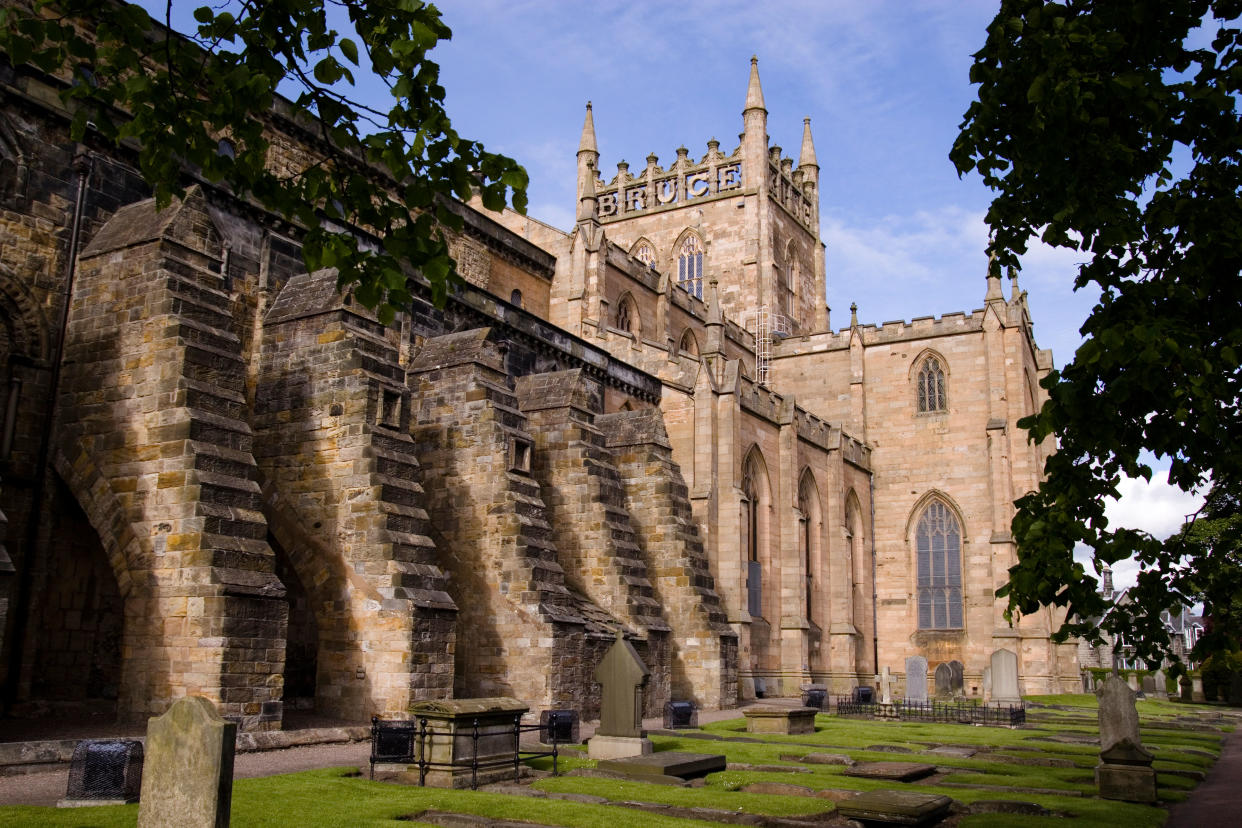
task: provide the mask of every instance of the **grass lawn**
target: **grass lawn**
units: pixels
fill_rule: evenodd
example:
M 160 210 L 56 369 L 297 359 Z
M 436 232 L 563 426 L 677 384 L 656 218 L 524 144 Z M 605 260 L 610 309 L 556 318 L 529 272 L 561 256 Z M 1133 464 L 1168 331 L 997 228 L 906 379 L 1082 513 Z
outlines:
M 661 807 L 710 809 L 788 817 L 809 816 L 833 811 L 834 803 L 828 798 L 748 792 L 746 787 L 761 782 L 778 782 L 814 790 L 864 790 L 896 787 L 946 795 L 966 804 L 989 799 L 1015 799 L 1040 805 L 1057 815 L 1049 817 L 980 814 L 963 817 L 961 826 L 1062 826 L 1069 817 L 1075 826 L 1158 828 L 1167 816 L 1163 808 L 1096 799 L 1093 772 L 1099 748 L 1085 741 L 1096 736 L 1094 695 L 1033 697 L 1026 727 L 1015 729 L 964 725 L 847 720 L 828 715 L 817 716 L 817 733 L 804 736 L 760 736 L 745 733 L 744 718 L 709 724 L 701 729 L 716 739 L 653 735 L 657 750 L 724 753 L 735 768 L 708 776 L 702 787 L 684 788 L 583 776 L 546 777 L 532 784 L 537 796 L 410 787 L 369 781 L 349 769 L 328 769 L 236 782 L 231 823 L 238 827 L 419 825 L 410 818 L 429 809 L 545 824 L 586 827 L 631 824 L 668 828 L 717 824 L 708 813 L 658 813 Z M 1199 723 L 1177 720 L 1206 710 L 1201 706 L 1151 701 L 1139 703 L 1144 742 L 1157 755 L 1159 794 L 1166 803 L 1183 799 L 1196 781 L 1166 771 L 1204 771 L 1212 765 L 1227 726 L 1210 708 Z M 0 807 L 0 826 L 134 826 L 137 805 L 86 809 Z M 845 753 L 856 761 L 913 761 L 935 764 L 941 772 L 920 782 L 905 784 L 844 776 L 844 766 L 805 764 L 789 759 L 813 752 Z M 939 745 L 970 746 L 980 751 L 970 758 L 926 753 Z M 561 770 L 594 766 L 587 758 L 563 758 Z M 650 803 L 654 808 L 635 811 L 633 803 Z M 579 802 L 555 797 L 580 794 Z M 543 768 L 549 759 L 532 763 Z

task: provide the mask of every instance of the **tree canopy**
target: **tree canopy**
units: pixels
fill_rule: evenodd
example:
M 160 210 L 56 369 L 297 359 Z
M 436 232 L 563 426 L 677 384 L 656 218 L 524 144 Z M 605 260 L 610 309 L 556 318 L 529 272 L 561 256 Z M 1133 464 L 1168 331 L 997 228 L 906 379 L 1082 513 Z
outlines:
M 1097 285 L 1102 295 L 1080 330 L 1086 339 L 1068 363 L 1043 381 L 1050 398 L 1036 415 L 1020 422 L 1035 441 L 1058 440 L 1039 490 L 1020 498 L 1012 527 L 1019 552 L 1001 596 L 1008 596 L 1011 617 L 1051 603 L 1070 610 L 1062 635 L 1099 635 L 1094 623 L 1108 608 L 1097 592 L 1097 580 L 1072 558 L 1076 543 L 1090 547 L 1097 567 L 1134 556 L 1142 568 L 1129 604 L 1107 613 L 1103 628 L 1123 633 L 1141 658 L 1155 659 L 1167 643 L 1159 613 L 1196 600 L 1196 575 L 1215 565 L 1211 545 L 1191 543 L 1185 530 L 1163 542 L 1141 531 L 1109 528 L 1104 506 L 1123 476 L 1151 478 L 1151 457 L 1169 464 L 1168 480 L 1185 491 L 1219 480 L 1242 480 L 1242 418 L 1239 410 L 1242 286 L 1242 131 L 1237 110 L 1242 74 L 1239 0 L 1065 0 L 1004 0 L 970 69 L 979 94 L 965 116 L 950 156 L 962 175 L 975 169 L 996 193 L 986 216 L 994 237 L 989 248 L 1002 266 L 1018 268 L 1030 238 L 1083 253 L 1074 286 Z
M 502 209 L 510 192 L 514 208 L 525 211 L 527 175 L 517 163 L 457 134 L 452 127 L 429 50 L 451 34 L 435 7 L 420 0 L 245 0 L 196 8 L 197 29 L 182 35 L 171 31 L 173 0 L 166 0 L 165 25 L 155 23 L 142 8 L 111 0 L 39 0 L 0 7 L 0 47 L 14 65 L 27 63 L 70 81 L 61 95 L 73 114 L 72 136 L 80 141 L 89 128 L 111 142 L 135 141 L 140 169 L 161 205 L 182 194 L 189 169 L 303 227 L 303 253 L 308 268 L 337 267 L 338 287 L 387 321 L 411 299 L 411 267 L 429 280 L 437 301 L 442 301 L 454 269 L 442 228 L 460 226 L 460 218 L 441 205 L 444 195 L 465 199 L 478 192 L 487 208 Z M 291 170 L 271 164 L 271 129 L 276 111 L 314 136 L 317 156 Z M 390 106 L 369 106 L 354 95 L 355 72 L 371 72 L 389 89 Z M 380 241 L 372 245 L 342 228 L 362 228 Z M 347 20 L 356 39 L 331 27 L 336 19 Z M 292 90 L 282 103 L 278 91 Z

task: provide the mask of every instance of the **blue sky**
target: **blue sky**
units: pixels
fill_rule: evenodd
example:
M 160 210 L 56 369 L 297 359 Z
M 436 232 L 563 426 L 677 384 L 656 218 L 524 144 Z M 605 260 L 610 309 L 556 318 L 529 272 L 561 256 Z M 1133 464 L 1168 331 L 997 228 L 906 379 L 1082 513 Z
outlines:
M 515 158 L 530 172 L 530 214 L 564 230 L 571 226 L 575 208 L 575 157 L 586 101 L 593 101 L 602 173 L 610 178 L 620 160 L 640 167 L 652 151 L 665 166 L 682 144 L 700 156 L 713 136 L 727 153 L 737 146 L 751 54 L 758 56 L 771 140 L 796 160 L 804 117 L 810 117 L 821 171 L 821 235 L 827 246 L 827 299 L 836 329 L 848 324 L 850 302 L 858 303 L 860 321 L 874 323 L 979 308 L 984 292 L 987 191 L 973 174 L 960 180 L 947 155 L 973 94 L 968 67 L 999 4 L 982 0 L 769 0 L 577 2 L 570 0 L 463 0 L 439 4 L 454 36 L 431 54 L 441 66 L 449 113 L 459 133 Z M 1077 332 L 1095 297 L 1072 289 L 1076 254 L 1035 245 L 1024 259 L 1020 283 L 1028 292 L 1038 345 L 1053 350 L 1055 365 L 1063 366 L 1081 341 Z M 1198 504 L 1167 486 L 1129 482 L 1110 513 L 1114 523 L 1142 528 L 1164 537 Z M 197 1 L 177 0 L 175 11 L 187 20 Z M 1132 580 L 1132 567 L 1116 567 L 1119 587 Z

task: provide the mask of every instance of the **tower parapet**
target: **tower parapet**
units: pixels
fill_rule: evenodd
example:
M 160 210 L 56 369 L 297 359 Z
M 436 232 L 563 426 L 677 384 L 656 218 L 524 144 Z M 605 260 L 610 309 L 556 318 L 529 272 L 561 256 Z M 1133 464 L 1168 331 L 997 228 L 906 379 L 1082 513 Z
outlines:
M 719 142 L 714 139 L 708 142 L 708 152 L 697 162 L 690 160 L 686 147 L 678 148 L 676 158 L 667 171 L 658 165 L 658 157 L 654 154 L 647 156 L 647 166 L 636 175 L 630 173 L 628 164 L 623 161 L 618 164 L 618 173 L 609 183 L 597 182 L 601 223 L 619 220 L 638 213 L 649 213 L 667 209 L 674 209 L 735 194 L 743 188 L 744 182 L 740 147 L 727 157 L 719 151 Z

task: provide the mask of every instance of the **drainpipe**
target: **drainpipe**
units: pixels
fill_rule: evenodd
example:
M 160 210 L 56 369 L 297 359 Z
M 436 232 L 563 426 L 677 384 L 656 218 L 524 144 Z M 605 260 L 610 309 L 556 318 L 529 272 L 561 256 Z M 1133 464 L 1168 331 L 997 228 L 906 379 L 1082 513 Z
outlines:
M 869 495 L 871 518 L 871 533 L 872 578 L 873 620 L 873 661 L 876 672 L 881 672 L 878 660 L 878 616 L 877 561 L 875 531 L 874 476 L 869 473 Z
M 9 668 L 3 690 L 3 706 L 6 713 L 16 701 L 23 671 L 23 660 L 34 569 L 40 526 L 43 516 L 52 434 L 68 325 L 88 183 L 93 169 L 93 157 L 84 145 L 78 145 L 73 158 L 73 167 L 77 176 L 76 191 L 68 250 L 65 267 L 65 282 L 59 333 L 51 363 L 51 375 L 45 403 L 45 414 L 32 489 L 31 511 L 27 523 L 14 617 L 12 645 L 8 660 Z

